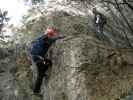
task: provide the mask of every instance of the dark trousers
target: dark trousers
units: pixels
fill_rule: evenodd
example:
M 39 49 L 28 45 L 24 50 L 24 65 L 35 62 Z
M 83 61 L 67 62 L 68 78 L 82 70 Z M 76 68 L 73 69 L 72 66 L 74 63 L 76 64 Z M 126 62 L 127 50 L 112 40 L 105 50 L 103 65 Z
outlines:
M 37 77 L 33 90 L 34 93 L 39 93 L 40 91 L 41 86 L 43 81 L 43 77 L 47 76 L 46 75 L 46 71 L 48 70 L 49 66 L 52 66 L 52 64 L 51 60 L 45 59 L 45 65 L 43 61 L 38 62 L 36 63 L 37 71 Z
M 104 25 L 96 24 L 95 23 L 96 36 L 99 40 L 104 40 L 105 37 L 103 31 Z

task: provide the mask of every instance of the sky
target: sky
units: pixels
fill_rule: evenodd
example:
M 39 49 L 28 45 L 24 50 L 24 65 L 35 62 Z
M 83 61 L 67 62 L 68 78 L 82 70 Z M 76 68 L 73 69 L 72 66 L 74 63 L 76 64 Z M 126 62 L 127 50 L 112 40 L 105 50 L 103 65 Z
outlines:
M 29 7 L 30 6 L 26 6 L 28 5 L 31 3 L 29 2 L 28 1 L 27 5 L 25 5 L 23 1 L 25 0 L 0 0 L 0 8 L 3 10 L 7 10 L 8 12 L 8 16 L 12 18 L 11 19 L 9 23 L 11 24 L 18 25 L 20 21 L 20 20 Z

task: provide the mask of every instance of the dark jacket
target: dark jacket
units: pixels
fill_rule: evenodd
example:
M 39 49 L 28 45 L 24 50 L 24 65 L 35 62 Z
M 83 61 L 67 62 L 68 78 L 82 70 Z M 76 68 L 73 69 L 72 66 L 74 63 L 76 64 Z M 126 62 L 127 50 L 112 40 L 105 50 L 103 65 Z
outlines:
M 48 50 L 51 46 L 57 39 L 61 39 L 62 37 L 53 38 L 49 38 L 45 35 L 43 36 L 42 36 L 33 41 L 31 47 L 30 53 L 31 55 L 31 59 L 35 62 L 39 60 L 40 60 L 39 57 L 43 57 L 44 58 L 46 54 L 48 51 Z

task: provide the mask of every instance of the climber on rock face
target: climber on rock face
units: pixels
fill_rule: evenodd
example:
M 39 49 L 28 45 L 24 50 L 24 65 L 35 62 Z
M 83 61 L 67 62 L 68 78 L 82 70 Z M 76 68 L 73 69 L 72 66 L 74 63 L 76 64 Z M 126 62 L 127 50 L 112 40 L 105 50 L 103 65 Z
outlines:
M 104 37 L 101 35 L 105 35 L 103 33 L 104 26 L 107 22 L 107 20 L 105 16 L 99 12 L 98 12 L 96 8 L 93 8 L 92 13 L 93 11 L 94 17 L 94 25 L 96 33 L 96 36 L 101 39 L 102 38 Z
M 50 65 L 51 67 L 52 65 L 52 64 L 51 60 L 47 59 L 46 56 L 47 53 L 49 49 L 54 42 L 59 39 L 63 39 L 65 37 L 63 36 L 59 36 L 58 32 L 56 32 L 58 31 L 54 28 L 51 27 L 47 29 L 43 36 L 40 37 L 33 41 L 30 49 L 30 56 L 32 63 L 33 66 L 34 64 L 37 71 L 37 80 L 36 78 L 35 83 L 33 87 L 33 94 L 40 94 L 40 89 L 43 79 L 44 76 L 45 78 L 46 74 L 47 73 L 45 73 Z M 35 74 L 34 72 L 33 74 Z

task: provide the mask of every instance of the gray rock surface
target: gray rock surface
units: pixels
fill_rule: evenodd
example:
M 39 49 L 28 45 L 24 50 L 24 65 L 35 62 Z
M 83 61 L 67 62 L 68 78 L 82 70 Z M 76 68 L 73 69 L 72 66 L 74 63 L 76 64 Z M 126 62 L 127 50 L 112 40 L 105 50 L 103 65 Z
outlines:
M 27 64 L 26 59 L 23 53 L 21 59 L 16 59 L 10 56 L 4 58 L 0 60 L 0 100 L 132 100 L 133 98 L 132 85 L 133 87 L 133 64 L 132 60 L 133 58 L 133 54 L 132 49 L 122 48 L 114 48 L 108 45 L 108 43 L 104 41 L 100 41 L 93 37 L 86 35 L 78 35 L 75 37 L 68 37 L 62 40 L 57 41 L 53 46 L 49 52 L 49 56 L 53 62 L 53 66 L 49 69 L 47 73 L 49 76 L 48 80 L 44 80 L 43 84 L 41 89 L 43 94 L 43 99 L 36 96 L 31 95 L 32 89 L 31 70 L 29 64 Z
M 92 37 L 90 37 L 85 35 L 79 36 L 74 38 L 61 40 L 57 42 L 53 48 L 52 57 L 53 62 L 53 66 L 49 72 L 50 76 L 48 82 L 43 85 L 43 89 L 44 95 L 43 100 L 119 100 L 131 90 L 133 83 L 133 77 L 132 79 L 133 71 L 131 59 L 133 59 L 133 55 L 132 50 L 128 49 L 116 49 L 109 46 L 105 43 L 99 41 Z M 123 98 L 127 98 L 126 96 Z

